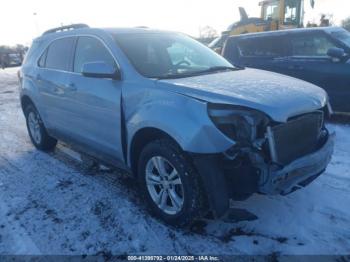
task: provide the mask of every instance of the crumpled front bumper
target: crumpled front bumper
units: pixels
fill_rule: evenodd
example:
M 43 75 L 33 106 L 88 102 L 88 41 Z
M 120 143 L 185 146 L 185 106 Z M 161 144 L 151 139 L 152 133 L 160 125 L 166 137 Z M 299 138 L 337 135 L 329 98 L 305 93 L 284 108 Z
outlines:
M 266 194 L 272 195 L 279 194 L 285 195 L 290 193 L 296 190 L 309 184 L 310 183 L 325 171 L 331 159 L 334 150 L 334 146 L 335 134 L 329 134 L 327 140 L 323 146 L 317 151 L 313 153 L 298 159 L 281 169 L 276 171 L 270 170 L 268 177 L 264 182 L 260 184 L 259 188 L 259 192 Z

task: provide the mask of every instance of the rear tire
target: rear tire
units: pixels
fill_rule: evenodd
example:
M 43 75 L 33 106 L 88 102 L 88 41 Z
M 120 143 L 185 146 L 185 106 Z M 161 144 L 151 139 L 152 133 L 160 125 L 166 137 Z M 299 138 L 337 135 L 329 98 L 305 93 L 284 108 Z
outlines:
M 38 112 L 35 107 L 31 104 L 24 109 L 26 119 L 27 129 L 31 140 L 34 146 L 38 149 L 44 151 L 52 151 L 55 147 L 57 143 L 56 139 L 50 136 L 49 136 Z
M 184 226 L 188 225 L 205 214 L 206 208 L 206 199 L 200 179 L 191 162 L 182 150 L 170 139 L 162 139 L 150 142 L 142 151 L 138 163 L 138 177 L 140 188 L 150 210 L 151 214 L 163 220 L 168 224 L 175 226 Z

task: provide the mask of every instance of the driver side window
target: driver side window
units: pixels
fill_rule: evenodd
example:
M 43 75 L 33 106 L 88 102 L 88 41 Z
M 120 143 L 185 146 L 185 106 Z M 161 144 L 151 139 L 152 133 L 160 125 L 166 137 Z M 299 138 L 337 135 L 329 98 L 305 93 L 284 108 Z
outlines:
M 81 73 L 83 65 L 86 63 L 97 62 L 104 62 L 113 66 L 115 66 L 115 62 L 113 57 L 107 49 L 102 43 L 101 41 L 93 37 L 88 37 L 82 36 L 84 37 L 79 37 L 78 42 L 76 48 L 74 63 L 74 72 Z
M 326 56 L 329 49 L 333 47 L 338 47 L 330 41 L 326 36 L 320 35 L 299 35 L 301 36 L 296 36 L 291 38 L 291 44 L 293 56 L 314 56 L 312 57 Z

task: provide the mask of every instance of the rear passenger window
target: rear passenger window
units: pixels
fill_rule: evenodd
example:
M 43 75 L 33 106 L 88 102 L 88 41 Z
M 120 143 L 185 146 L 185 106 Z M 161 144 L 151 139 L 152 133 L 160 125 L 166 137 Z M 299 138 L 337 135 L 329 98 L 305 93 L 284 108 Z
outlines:
M 113 66 L 115 66 L 115 62 L 114 59 L 110 53 L 100 40 L 92 37 L 79 37 L 76 49 L 75 57 L 74 62 L 74 72 L 81 73 L 83 65 L 86 63 L 97 62 L 104 62 Z
M 292 52 L 294 56 L 327 56 L 328 49 L 333 47 L 337 47 L 325 36 L 321 35 L 305 35 L 301 36 L 295 36 L 290 40 L 291 42 Z
M 72 50 L 74 42 L 74 38 L 72 37 L 66 37 L 68 38 L 64 38 L 56 40 L 49 46 L 47 55 L 46 59 L 46 63 L 45 67 L 47 68 L 67 71 L 71 71 L 71 58 Z
M 274 37 L 257 37 L 255 38 L 251 38 L 243 39 L 238 42 L 239 51 L 241 56 L 246 57 L 269 57 L 269 58 L 286 56 L 287 52 L 287 46 L 285 43 L 284 38 Z

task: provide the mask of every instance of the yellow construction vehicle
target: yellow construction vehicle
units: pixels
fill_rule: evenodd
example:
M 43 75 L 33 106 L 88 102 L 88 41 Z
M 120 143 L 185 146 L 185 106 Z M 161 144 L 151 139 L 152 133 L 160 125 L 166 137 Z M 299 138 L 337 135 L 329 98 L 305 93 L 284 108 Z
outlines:
M 247 33 L 279 30 L 303 27 L 304 13 L 304 0 L 266 0 L 259 3 L 261 7 L 261 18 L 249 18 L 244 8 L 241 7 L 239 8 L 241 17 L 240 21 L 229 26 L 225 33 L 229 35 L 235 35 Z M 310 3 L 313 8 L 314 6 L 314 0 L 311 0 Z
M 229 26 L 226 31 L 222 32 L 222 35 L 209 44 L 209 47 L 220 53 L 226 40 L 229 36 L 249 33 L 271 31 L 304 27 L 303 23 L 304 17 L 304 0 L 265 0 L 259 3 L 261 7 L 261 17 L 259 18 L 249 17 L 243 7 L 239 7 L 239 10 L 241 18 L 239 22 L 234 23 Z M 310 0 L 310 4 L 313 9 L 316 0 Z

